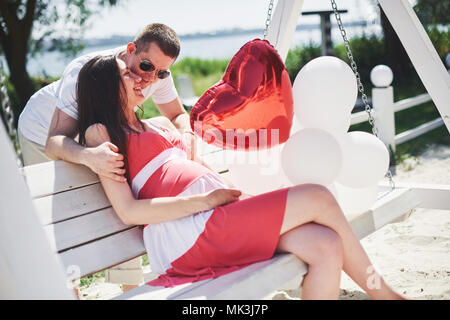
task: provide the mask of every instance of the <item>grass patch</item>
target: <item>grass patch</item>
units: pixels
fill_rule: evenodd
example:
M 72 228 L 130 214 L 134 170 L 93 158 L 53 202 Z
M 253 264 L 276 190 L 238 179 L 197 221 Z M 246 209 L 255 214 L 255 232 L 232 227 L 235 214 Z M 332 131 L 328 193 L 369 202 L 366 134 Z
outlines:
M 159 111 L 154 103 L 151 99 L 146 100 L 142 106 L 142 107 L 144 111 L 142 118 L 145 119 L 150 118 L 161 115 Z M 139 109 L 137 113 L 139 117 L 141 116 L 141 112 Z
M 215 72 L 213 73 L 203 77 L 197 77 L 193 79 L 193 84 L 194 92 L 196 96 L 200 96 L 206 91 L 213 85 L 219 81 L 223 76 L 225 72 Z
M 171 68 L 171 72 L 176 86 L 177 86 L 176 80 L 178 75 L 188 75 L 191 79 L 193 87 L 194 93 L 196 96 L 200 96 L 223 77 L 226 68 L 228 64 L 229 60 L 221 60 L 219 59 L 209 60 L 189 58 L 185 58 L 178 62 Z M 143 118 L 145 119 L 161 115 L 154 102 L 149 98 L 142 106 L 144 111 Z
M 81 288 L 85 288 L 90 286 L 93 283 L 99 279 L 105 277 L 105 274 L 106 270 L 104 270 L 99 272 L 98 272 L 88 276 L 86 276 L 80 279 L 80 283 L 79 287 Z
M 405 160 L 411 157 L 415 157 L 419 155 L 432 145 L 434 144 L 443 145 L 450 145 L 450 136 L 445 125 L 444 125 L 422 135 L 407 142 L 401 144 L 396 147 L 395 160 L 396 164 L 400 164 Z
M 149 265 L 149 263 L 147 254 L 144 254 L 142 257 L 142 265 L 144 266 Z
M 98 272 L 88 276 L 86 276 L 80 279 L 80 283 L 79 287 L 82 288 L 86 288 L 90 286 L 99 279 L 104 278 L 106 275 L 106 269 L 102 271 Z M 150 265 L 149 264 L 148 257 L 145 253 L 142 257 L 142 266 Z

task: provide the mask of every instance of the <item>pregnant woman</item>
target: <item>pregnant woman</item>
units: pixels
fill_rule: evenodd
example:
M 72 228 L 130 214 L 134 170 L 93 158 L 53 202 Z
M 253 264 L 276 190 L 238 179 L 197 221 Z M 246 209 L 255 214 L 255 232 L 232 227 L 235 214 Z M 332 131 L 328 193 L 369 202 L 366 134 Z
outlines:
M 372 264 L 333 196 L 324 186 L 310 184 L 299 185 L 245 198 L 239 190 L 234 189 L 216 173 L 195 157 L 191 160 L 189 144 L 190 138 L 180 134 L 167 119 L 157 118 L 142 120 L 137 118 L 133 108 L 144 101 L 140 86 L 140 77 L 130 71 L 123 62 L 112 56 L 94 58 L 83 67 L 78 76 L 77 97 L 79 108 L 79 123 L 80 143 L 91 147 L 104 144 L 124 155 L 124 167 L 117 170 L 118 175 L 125 171 L 126 181 L 120 182 L 100 176 L 103 188 L 118 216 L 126 225 L 144 225 L 143 236 L 152 271 L 161 275 L 147 285 L 171 286 L 219 276 L 237 270 L 255 262 L 269 259 L 277 252 L 288 252 L 293 253 L 308 264 L 308 272 L 302 284 L 302 299 L 338 299 L 341 271 L 345 271 L 352 279 L 374 299 L 400 299 L 404 298 L 385 283 L 382 277 L 373 270 Z M 155 67 L 151 74 L 154 78 L 158 73 L 159 61 L 150 61 Z

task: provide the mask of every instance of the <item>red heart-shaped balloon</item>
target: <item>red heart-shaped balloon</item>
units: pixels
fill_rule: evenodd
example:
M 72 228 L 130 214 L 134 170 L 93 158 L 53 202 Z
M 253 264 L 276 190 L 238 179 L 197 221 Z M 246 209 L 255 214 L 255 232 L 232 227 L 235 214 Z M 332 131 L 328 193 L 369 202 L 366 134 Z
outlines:
M 289 137 L 293 116 L 293 100 L 291 83 L 285 65 L 272 45 L 266 40 L 255 39 L 247 43 L 234 55 L 229 64 L 222 79 L 203 94 L 191 110 L 190 119 L 192 130 L 206 142 L 225 149 L 250 150 L 269 148 L 286 141 Z

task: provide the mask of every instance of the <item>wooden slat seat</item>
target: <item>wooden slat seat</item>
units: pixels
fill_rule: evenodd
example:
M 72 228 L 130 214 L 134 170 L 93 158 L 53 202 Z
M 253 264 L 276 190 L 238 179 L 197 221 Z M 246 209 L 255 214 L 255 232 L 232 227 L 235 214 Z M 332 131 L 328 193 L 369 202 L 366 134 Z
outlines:
M 243 269 L 222 276 L 215 279 L 209 279 L 189 285 L 183 285 L 172 288 L 168 288 L 145 286 L 130 291 L 116 298 L 117 299 L 134 299 L 138 300 L 157 299 L 197 299 L 220 300 L 228 300 L 239 299 L 246 300 L 263 299 L 269 297 L 272 292 L 280 288 L 298 288 L 303 278 L 307 271 L 307 265 L 291 254 L 278 254 L 269 260 L 255 263 Z

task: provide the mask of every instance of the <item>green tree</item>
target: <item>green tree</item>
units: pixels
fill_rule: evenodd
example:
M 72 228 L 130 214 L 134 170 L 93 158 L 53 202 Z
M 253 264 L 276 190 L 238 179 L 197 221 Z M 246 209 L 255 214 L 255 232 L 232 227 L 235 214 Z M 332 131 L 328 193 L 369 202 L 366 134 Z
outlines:
M 406 77 L 410 76 L 412 71 L 411 69 L 409 56 L 407 54 L 397 34 L 388 19 L 380 5 L 380 17 L 384 38 L 384 43 L 387 63 L 394 73 L 394 77 Z
M 415 6 L 414 5 L 414 10 L 422 23 L 427 29 L 430 26 L 441 24 L 442 25 L 446 25 L 450 24 L 450 0 L 418 0 Z
M 415 72 L 407 54 L 401 42 L 388 19 L 380 6 L 379 10 L 380 12 L 381 24 L 383 31 L 386 56 L 388 64 L 393 70 L 394 74 L 398 77 L 411 77 Z M 420 21 L 427 30 L 434 28 L 439 24 L 444 25 L 448 25 L 450 22 L 450 0 L 417 0 L 413 8 Z
M 36 91 L 27 71 L 27 59 L 28 55 L 42 50 L 45 45 L 48 50 L 58 50 L 76 52 L 83 48 L 79 38 L 90 16 L 94 15 L 103 5 L 115 5 L 118 0 L 0 0 L 0 45 L 6 59 L 10 72 L 10 80 L 15 89 L 21 109 L 25 105 L 30 96 Z M 63 37 L 60 33 L 63 29 L 65 33 Z

